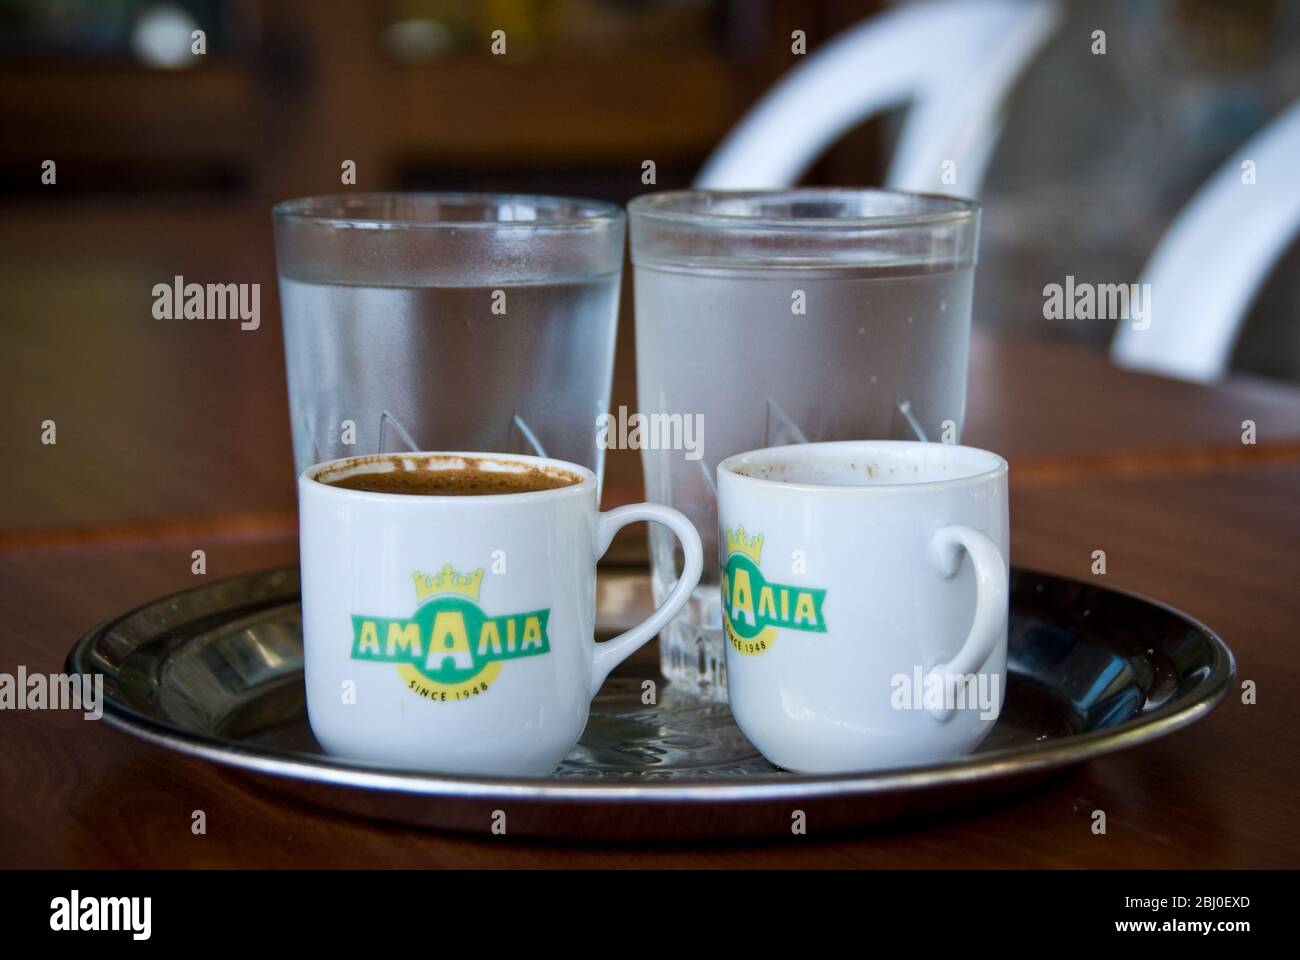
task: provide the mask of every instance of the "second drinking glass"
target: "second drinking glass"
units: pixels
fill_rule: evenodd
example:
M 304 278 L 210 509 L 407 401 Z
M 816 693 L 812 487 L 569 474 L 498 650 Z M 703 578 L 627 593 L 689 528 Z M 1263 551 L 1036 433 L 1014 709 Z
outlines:
M 717 558 L 716 466 L 729 455 L 765 447 L 828 440 L 901 439 L 958 442 L 964 417 L 972 289 L 980 211 L 973 201 L 876 190 L 797 189 L 786 191 L 686 191 L 644 195 L 629 204 L 635 287 L 638 405 L 643 416 L 694 418 L 704 441 L 695 451 L 642 447 L 647 498 L 685 512 L 701 533 L 706 558 Z M 661 635 L 662 670 L 674 684 L 713 699 L 725 698 L 725 661 L 716 563 L 707 561 L 695 598 Z M 670 536 L 650 530 L 652 582 L 659 603 L 677 580 L 682 561 Z M 797 574 L 798 557 L 786 558 Z

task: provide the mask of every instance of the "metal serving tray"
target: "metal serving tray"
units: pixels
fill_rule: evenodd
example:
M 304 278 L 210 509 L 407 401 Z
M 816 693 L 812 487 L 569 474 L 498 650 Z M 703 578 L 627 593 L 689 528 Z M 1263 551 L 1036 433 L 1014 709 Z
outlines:
M 1006 703 L 993 732 L 974 754 L 953 762 L 865 774 L 796 776 L 767 764 L 737 728 L 726 705 L 699 701 L 662 685 L 653 644 L 615 671 L 593 704 L 590 721 L 580 743 L 551 777 L 536 779 L 471 778 L 386 769 L 324 755 L 310 732 L 304 706 L 298 570 L 288 567 L 218 581 L 151 602 L 98 626 L 79 641 L 68 657 L 69 672 L 104 674 L 106 719 L 116 727 L 160 746 L 227 766 L 285 797 L 365 816 L 431 828 L 488 833 L 499 810 L 506 812 L 509 835 L 590 840 L 641 840 L 670 837 L 790 836 L 793 812 L 802 810 L 810 833 L 839 830 L 951 808 L 1008 793 L 1075 764 L 1160 737 L 1207 714 L 1227 691 L 1235 670 L 1231 652 L 1212 631 L 1174 609 L 1137 596 L 1032 571 L 1013 568 Z M 649 580 L 643 572 L 601 572 L 597 619 L 605 635 L 614 633 L 649 605 Z M 642 703 L 645 679 L 659 681 L 657 704 Z

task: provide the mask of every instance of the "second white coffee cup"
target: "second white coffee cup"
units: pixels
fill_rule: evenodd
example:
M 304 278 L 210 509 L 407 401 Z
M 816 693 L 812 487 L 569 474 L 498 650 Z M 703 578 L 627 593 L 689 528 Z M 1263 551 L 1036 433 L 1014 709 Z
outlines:
M 990 732 L 1005 696 L 1009 563 L 1007 465 L 1001 457 L 983 450 L 953 445 L 892 441 L 854 441 L 769 448 L 728 458 L 718 466 L 719 544 L 729 703 L 739 727 L 774 764 L 801 773 L 838 773 L 925 764 L 970 752 Z

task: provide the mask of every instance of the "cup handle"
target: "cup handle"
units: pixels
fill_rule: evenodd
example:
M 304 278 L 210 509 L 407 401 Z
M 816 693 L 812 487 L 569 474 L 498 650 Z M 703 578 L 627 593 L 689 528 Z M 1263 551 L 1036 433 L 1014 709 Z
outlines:
M 633 628 L 609 640 L 596 644 L 593 661 L 591 694 L 593 698 L 612 669 L 659 632 L 683 607 L 698 583 L 702 570 L 702 545 L 698 532 L 689 519 L 677 510 L 658 504 L 640 503 L 619 507 L 599 515 L 597 533 L 597 556 L 603 556 L 618 530 L 631 523 L 641 521 L 661 523 L 673 532 L 683 547 L 685 562 L 682 574 L 664 602 L 652 615 Z
M 988 660 L 1001 635 L 1008 614 L 1009 588 L 1006 564 L 995 543 L 984 533 L 969 527 L 953 525 L 940 528 L 931 539 L 932 559 L 945 578 L 952 578 L 960 570 L 962 551 L 970 557 L 976 576 L 976 602 L 972 626 L 962 646 L 953 658 L 932 668 L 926 679 L 936 675 L 969 675 Z M 946 704 L 930 709 L 931 715 L 941 722 L 949 719 L 954 711 Z

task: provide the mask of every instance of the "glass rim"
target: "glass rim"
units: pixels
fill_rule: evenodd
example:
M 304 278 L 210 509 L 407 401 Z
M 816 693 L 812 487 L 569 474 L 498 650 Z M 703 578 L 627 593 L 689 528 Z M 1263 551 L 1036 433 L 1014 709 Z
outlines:
M 617 204 L 585 197 L 499 192 L 451 191 L 369 191 L 356 193 L 338 193 L 299 197 L 280 201 L 272 205 L 272 217 L 274 221 L 360 229 L 395 230 L 461 229 L 520 230 L 587 230 L 619 224 L 626 219 L 625 211 Z M 382 198 L 401 198 L 425 201 L 451 201 L 467 207 L 472 201 L 484 205 L 529 204 L 557 211 L 570 211 L 552 220 L 411 219 L 365 213 L 350 215 L 342 211 L 350 204 L 360 207 L 368 201 L 377 203 Z
M 628 213 L 638 218 L 677 224 L 740 230 L 804 230 L 858 232 L 960 224 L 976 220 L 981 210 L 981 203 L 972 199 L 941 194 L 868 187 L 792 187 L 772 189 L 691 189 L 644 194 L 632 199 L 627 206 Z M 722 213 L 705 209 L 668 209 L 663 204 L 706 197 L 767 199 L 805 197 L 811 199 L 831 199 L 867 196 L 901 198 L 923 201 L 935 207 L 934 211 L 915 211 L 864 216 L 792 217 Z

